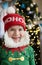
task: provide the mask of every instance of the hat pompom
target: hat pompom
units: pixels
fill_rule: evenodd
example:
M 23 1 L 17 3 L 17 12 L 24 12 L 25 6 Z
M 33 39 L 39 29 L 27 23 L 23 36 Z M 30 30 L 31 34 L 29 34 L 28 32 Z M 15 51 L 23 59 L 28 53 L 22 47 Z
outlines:
M 8 6 L 7 13 L 7 14 L 11 14 L 16 12 L 16 11 L 15 7 L 10 6 L 9 8 Z

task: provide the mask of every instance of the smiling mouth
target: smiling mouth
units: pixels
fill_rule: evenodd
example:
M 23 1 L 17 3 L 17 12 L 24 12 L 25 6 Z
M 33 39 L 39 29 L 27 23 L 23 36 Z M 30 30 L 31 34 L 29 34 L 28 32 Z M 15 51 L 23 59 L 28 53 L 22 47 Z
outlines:
M 21 37 L 12 37 L 13 39 L 17 39 Z
M 12 38 L 15 42 L 19 42 L 20 41 L 20 37 L 12 37 Z

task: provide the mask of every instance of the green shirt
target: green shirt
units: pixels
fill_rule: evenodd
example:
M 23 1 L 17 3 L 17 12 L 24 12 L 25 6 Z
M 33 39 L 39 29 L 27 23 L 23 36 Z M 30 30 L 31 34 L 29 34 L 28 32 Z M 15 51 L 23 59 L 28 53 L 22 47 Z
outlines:
M 8 50 L 4 48 L 4 50 L 1 46 L 0 49 L 0 65 L 35 65 L 34 52 L 33 48 L 30 46 L 27 47 L 23 50 L 25 51 L 18 52 L 20 51 L 16 51 L 12 53 L 12 51 L 11 50 L 7 51 Z

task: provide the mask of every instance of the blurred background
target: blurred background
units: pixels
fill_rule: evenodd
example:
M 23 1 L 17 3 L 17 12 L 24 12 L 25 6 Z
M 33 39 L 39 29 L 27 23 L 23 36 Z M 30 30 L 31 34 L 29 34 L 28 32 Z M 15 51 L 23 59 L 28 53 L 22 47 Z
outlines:
M 42 0 L 0 0 L 0 47 L 3 41 L 3 37 L 5 32 L 4 29 L 4 24 L 2 19 L 4 15 L 5 16 L 7 13 L 7 8 L 12 7 L 15 9 L 15 13 L 18 13 L 24 17 L 26 21 L 26 28 L 28 29 L 26 29 L 28 32 L 30 36 L 30 45 L 33 47 L 35 55 L 35 61 L 36 65 L 42 65 Z

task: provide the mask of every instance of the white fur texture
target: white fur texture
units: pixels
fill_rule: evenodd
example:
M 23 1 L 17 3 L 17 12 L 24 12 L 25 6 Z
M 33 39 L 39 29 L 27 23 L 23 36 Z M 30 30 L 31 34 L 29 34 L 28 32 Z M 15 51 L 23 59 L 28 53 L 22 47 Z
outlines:
M 15 48 L 27 45 L 29 44 L 29 40 L 30 41 L 28 32 L 25 31 L 24 33 L 24 37 L 25 38 L 21 39 L 21 41 L 17 43 L 12 40 L 14 39 L 10 38 L 9 37 L 7 31 L 4 36 L 5 46 L 9 48 Z
M 15 13 L 15 7 L 10 6 L 9 8 L 8 6 L 7 12 L 8 14 L 13 13 Z

